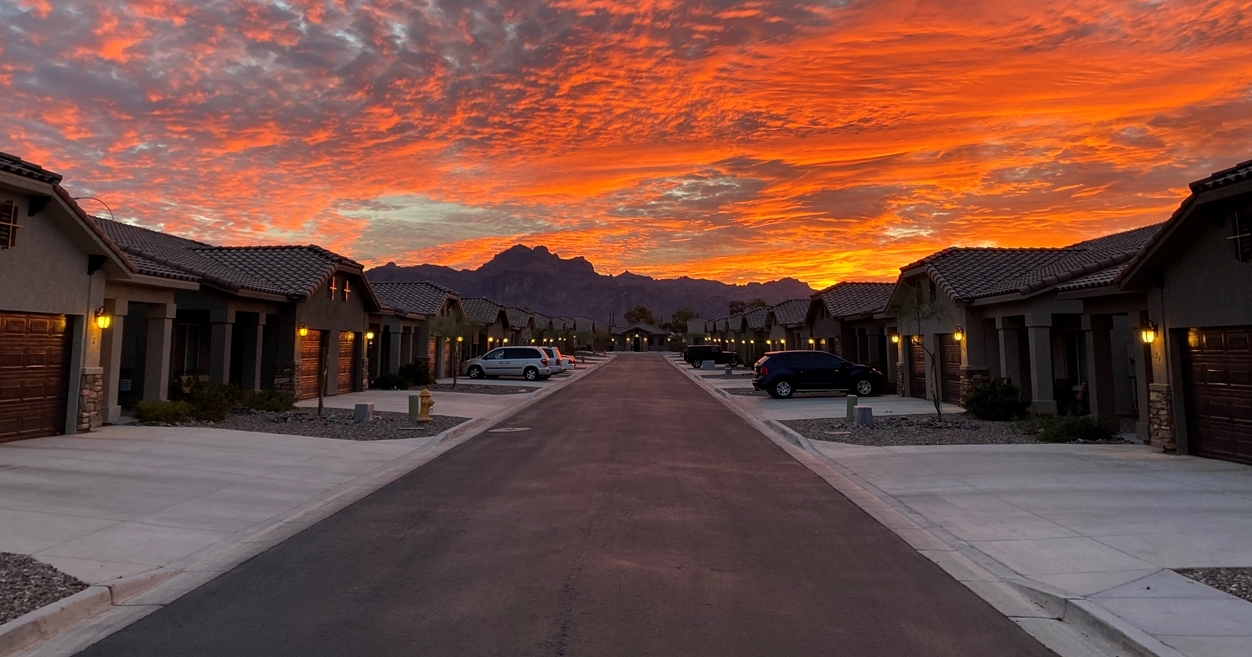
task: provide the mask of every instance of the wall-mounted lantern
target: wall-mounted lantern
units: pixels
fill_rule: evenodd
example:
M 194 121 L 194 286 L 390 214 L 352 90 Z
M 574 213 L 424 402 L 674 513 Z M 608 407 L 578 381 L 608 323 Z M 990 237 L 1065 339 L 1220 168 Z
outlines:
M 895 344 L 899 344 L 900 340 L 900 336 L 897 332 L 896 334 L 891 334 L 890 338 L 892 343 Z
M 309 329 L 305 323 L 300 323 L 297 330 L 300 337 L 305 337 L 309 334 Z
M 955 329 L 953 335 L 953 339 L 958 342 L 962 341 L 964 337 L 964 331 L 962 327 L 958 325 Z
M 97 327 L 102 330 L 107 329 L 111 326 L 112 317 L 103 305 L 100 308 L 96 310 L 94 320 Z
M 1141 329 L 1140 334 L 1141 339 L 1144 344 L 1151 344 L 1156 340 L 1157 334 L 1157 326 L 1150 320 L 1148 320 L 1145 326 Z
M 365 337 L 367 341 L 372 341 L 375 337 L 375 335 L 373 331 L 368 331 L 365 333 Z

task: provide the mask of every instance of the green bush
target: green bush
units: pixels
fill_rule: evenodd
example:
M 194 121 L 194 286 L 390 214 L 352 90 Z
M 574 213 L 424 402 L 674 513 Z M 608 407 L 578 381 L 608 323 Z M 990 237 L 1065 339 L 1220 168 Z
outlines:
M 975 388 L 963 403 L 965 409 L 973 416 L 983 420 L 1004 421 L 1019 419 L 1026 416 L 1029 403 L 1021 399 L 1021 390 L 1005 378 L 996 378 Z
M 282 412 L 289 410 L 294 406 L 295 399 L 292 395 L 284 391 L 270 389 L 247 393 L 244 404 L 247 408 L 261 411 Z
M 429 362 L 425 360 L 417 360 L 412 363 L 401 366 L 398 372 L 399 377 L 405 380 L 409 385 L 416 386 L 430 385 L 433 382 L 431 378 L 430 371 Z
M 409 382 L 404 378 L 395 374 L 384 374 L 373 380 L 371 387 L 375 389 L 390 390 L 407 390 L 409 387 Z
M 1025 433 L 1034 434 L 1041 442 L 1056 443 L 1065 443 L 1079 441 L 1096 441 L 1110 439 L 1114 434 L 1089 416 L 1070 415 L 1066 416 L 1050 416 L 1036 415 L 1025 420 L 1019 425 Z
M 136 420 L 146 423 L 159 423 L 176 424 L 186 422 L 189 418 L 192 410 L 191 405 L 185 402 L 178 401 L 145 400 L 137 403 L 134 409 L 134 416 Z
M 231 384 L 220 384 L 197 380 L 190 387 L 190 392 L 185 396 L 185 400 L 191 405 L 191 417 L 200 421 L 219 422 L 226 418 L 230 410 L 238 404 L 240 396 L 239 388 Z

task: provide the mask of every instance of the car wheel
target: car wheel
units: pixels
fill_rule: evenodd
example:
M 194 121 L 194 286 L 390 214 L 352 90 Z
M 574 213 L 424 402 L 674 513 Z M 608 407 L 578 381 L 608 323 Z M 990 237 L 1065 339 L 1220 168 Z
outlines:
M 483 378 L 484 372 L 482 368 L 476 365 L 469 368 L 468 373 L 469 378 L 476 379 Z
M 529 381 L 534 381 L 538 379 L 539 375 L 537 368 L 533 367 L 527 367 L 524 371 L 524 378 Z
M 868 379 L 859 379 L 853 384 L 853 389 L 858 396 L 871 396 L 874 391 L 873 383 Z
M 702 360 L 696 359 L 691 361 L 691 365 L 696 369 L 701 369 L 702 367 Z
M 785 399 L 791 397 L 794 391 L 791 383 L 786 380 L 778 380 L 772 387 L 772 391 L 775 397 Z

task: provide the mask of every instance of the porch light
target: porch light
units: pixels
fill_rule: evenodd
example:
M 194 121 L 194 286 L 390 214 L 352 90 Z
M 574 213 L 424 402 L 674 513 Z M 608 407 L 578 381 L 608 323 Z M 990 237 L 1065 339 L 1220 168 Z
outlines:
M 900 341 L 900 336 L 897 332 L 897 334 L 891 334 L 890 338 L 892 343 L 897 345 Z
M 502 341 L 505 345 L 506 344 L 509 342 L 509 339 L 507 338 L 503 338 Z
M 110 328 L 112 317 L 107 311 L 105 307 L 103 305 L 95 311 L 95 322 L 97 327 L 102 330 Z
M 368 331 L 365 333 L 365 337 L 367 341 L 371 341 L 374 339 L 375 335 L 373 331 Z
M 300 337 L 307 337 L 309 330 L 306 324 L 300 323 L 298 326 L 298 333 Z
M 463 336 L 457 336 L 457 342 L 459 343 L 463 342 Z
M 955 329 L 953 335 L 953 339 L 958 342 L 962 341 L 964 336 L 964 332 L 962 327 L 958 325 Z
M 1148 320 L 1145 326 L 1141 329 L 1140 334 L 1141 339 L 1144 344 L 1150 344 L 1154 342 L 1157 336 L 1157 327 L 1152 321 Z
M 815 344 L 815 340 L 813 338 L 809 338 L 808 341 L 808 342 L 810 345 L 811 346 Z
M 494 342 L 494 337 L 490 336 L 486 339 L 489 344 L 493 342 Z
M 786 341 L 785 339 L 780 339 L 779 342 L 780 345 L 784 345 L 785 347 Z

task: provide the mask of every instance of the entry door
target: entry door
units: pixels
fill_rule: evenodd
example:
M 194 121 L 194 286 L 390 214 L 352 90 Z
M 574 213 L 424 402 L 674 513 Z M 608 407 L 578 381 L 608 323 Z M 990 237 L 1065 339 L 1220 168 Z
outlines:
M 927 389 L 927 375 L 925 361 L 925 351 L 922 344 L 913 340 L 912 336 L 905 336 L 909 341 L 907 353 L 910 374 L 909 381 L 909 396 L 925 400 Z
M 941 374 L 942 402 L 956 404 L 961 403 L 960 382 L 961 344 L 955 340 L 951 334 L 943 334 L 938 336 L 939 340 L 939 354 L 941 359 L 940 368 Z
M 306 336 L 299 337 L 300 368 L 299 383 L 299 399 L 317 398 L 320 389 L 324 367 L 322 360 L 324 356 L 322 345 L 322 331 L 309 329 Z
M 355 388 L 356 368 L 356 334 L 352 332 L 339 332 L 338 367 L 336 392 L 340 394 L 353 392 Z
M 65 316 L 12 313 L 0 313 L 0 442 L 61 434 L 65 429 L 68 386 L 68 361 L 69 357 L 67 320 Z
M 1190 329 L 1183 352 L 1184 400 L 1186 411 L 1188 449 L 1194 455 L 1252 464 L 1252 326 Z

